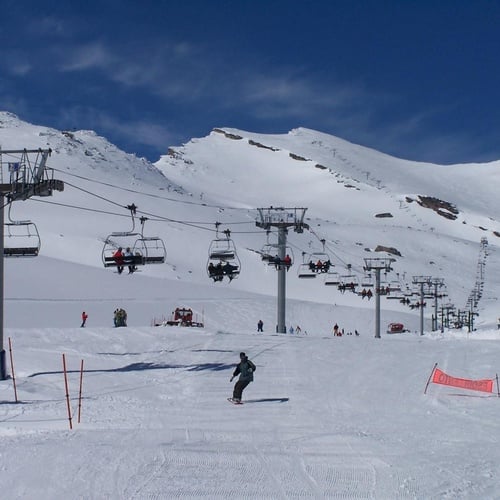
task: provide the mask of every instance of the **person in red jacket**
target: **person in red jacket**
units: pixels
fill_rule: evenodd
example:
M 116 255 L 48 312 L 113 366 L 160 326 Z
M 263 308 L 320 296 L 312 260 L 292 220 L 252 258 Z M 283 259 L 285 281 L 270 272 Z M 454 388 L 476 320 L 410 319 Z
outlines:
M 82 322 L 81 327 L 85 327 L 85 324 L 88 317 L 87 313 L 84 310 L 82 313 Z
M 124 265 L 124 257 L 121 246 L 119 247 L 115 253 L 114 252 L 113 257 L 117 265 L 117 269 L 119 274 L 123 273 Z

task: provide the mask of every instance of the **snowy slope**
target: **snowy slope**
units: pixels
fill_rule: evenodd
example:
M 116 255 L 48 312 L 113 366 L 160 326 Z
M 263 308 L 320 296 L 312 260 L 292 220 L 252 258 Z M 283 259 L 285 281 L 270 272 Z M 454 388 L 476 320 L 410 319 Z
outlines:
M 433 384 L 423 393 L 434 363 L 452 376 L 473 379 L 494 378 L 499 371 L 500 337 L 496 325 L 499 291 L 498 210 L 494 202 L 499 164 L 446 166 L 414 164 L 304 128 L 275 136 L 223 129 L 174 149 L 154 165 L 123 152 L 91 131 L 62 132 L 28 124 L 8 113 L 0 113 L 0 144 L 3 149 L 52 147 L 50 165 L 66 189 L 50 198 L 13 203 L 11 217 L 35 220 L 42 237 L 41 255 L 35 259 L 5 259 L 5 348 L 11 340 L 18 398 L 16 403 L 13 380 L 0 381 L 0 488 L 5 498 L 48 500 L 71 499 L 231 498 L 244 499 L 338 498 L 375 499 L 500 499 L 497 384 L 493 395 Z M 415 274 L 444 277 L 451 300 L 462 308 L 475 282 L 481 237 L 488 238 L 483 294 L 479 304 L 478 330 L 469 334 L 467 329 L 430 333 L 430 308 L 426 308 L 425 335 L 418 335 L 419 312 L 382 298 L 381 324 L 402 320 L 411 332 L 374 339 L 374 304 L 351 293 L 343 294 L 317 280 L 299 280 L 295 264 L 287 275 L 287 325 L 301 325 L 301 335 L 276 335 L 276 273 L 257 253 L 267 241 L 264 232 L 255 226 L 256 206 L 305 206 L 311 231 L 288 234 L 297 263 L 303 251 L 320 251 L 323 237 L 336 269 L 361 271 L 364 258 L 390 255 L 375 251 L 377 244 L 399 249 L 392 275 L 410 283 Z M 110 232 L 131 230 L 132 220 L 126 206 L 134 202 L 148 218 L 144 231 L 164 239 L 168 253 L 165 265 L 145 266 L 140 273 L 119 275 L 101 264 L 103 241 Z M 213 284 L 206 275 L 207 250 L 215 235 L 215 221 L 230 229 L 242 263 L 241 276 L 231 283 Z M 257 365 L 255 380 L 245 391 L 243 407 L 230 406 L 226 399 L 232 392 L 230 377 L 242 349 Z M 152 321 L 166 316 L 177 306 L 191 307 L 206 326 L 202 329 L 151 327 Z M 456 220 L 447 219 L 414 201 L 418 195 L 433 196 L 454 204 L 459 211 Z M 73 430 L 69 428 L 61 354 L 66 356 Z M 112 315 L 117 306 L 128 310 L 128 328 L 112 328 Z M 331 336 L 335 321 L 347 332 L 360 331 L 360 335 Z M 81 360 L 84 364 L 82 405 L 78 401 Z M 81 311 L 89 313 L 86 329 L 79 328 Z M 264 320 L 264 334 L 255 333 L 258 318 Z M 374 217 L 389 211 L 393 218 Z
M 498 188 L 497 172 L 499 164 L 443 166 L 407 162 L 309 129 L 296 129 L 285 135 L 262 135 L 231 129 L 216 129 L 207 137 L 193 140 L 184 146 L 170 148 L 169 153 L 154 165 L 120 151 L 104 139 L 89 131 L 58 131 L 25 123 L 9 113 L 2 113 L 1 117 L 0 142 L 5 149 L 51 147 L 53 151 L 49 164 L 55 171 L 55 177 L 65 181 L 65 191 L 47 199 L 36 198 L 14 204 L 11 216 L 16 219 L 34 219 L 42 236 L 41 255 L 100 268 L 103 242 L 111 232 L 131 230 L 132 222 L 127 206 L 133 203 L 138 206 L 138 216 L 146 215 L 145 235 L 161 237 L 167 246 L 167 266 L 146 266 L 141 274 L 164 279 L 212 286 L 206 274 L 208 246 L 215 237 L 215 222 L 231 230 L 242 265 L 240 277 L 231 284 L 217 284 L 215 289 L 229 288 L 271 295 L 276 293 L 275 271 L 260 262 L 259 252 L 266 241 L 266 234 L 254 225 L 258 215 L 255 208 L 272 206 L 307 207 L 306 218 L 311 230 L 303 234 L 289 233 L 289 243 L 296 265 L 302 261 L 302 252 L 322 252 L 322 238 L 337 272 L 345 274 L 349 265 L 361 276 L 365 257 L 390 256 L 373 251 L 380 245 L 399 250 L 392 278 L 411 286 L 413 275 L 429 275 L 445 279 L 450 301 L 463 309 L 475 281 L 480 239 L 486 236 L 490 249 L 496 248 L 500 226 L 497 221 L 494 193 Z M 294 267 L 287 277 L 289 297 L 357 307 L 373 307 L 352 294 L 341 295 L 318 279 L 306 282 L 297 278 Z M 435 197 L 452 204 L 458 212 L 454 221 L 418 204 L 418 195 Z M 497 289 L 496 257 L 491 250 L 485 277 L 491 289 Z M 482 302 L 484 321 L 494 322 L 497 315 L 495 301 L 487 302 L 487 288 Z M 385 301 L 384 307 L 399 313 L 416 315 L 395 301 Z M 141 231 L 136 217 L 134 230 Z M 391 214 L 388 218 L 375 217 L 381 214 Z M 466 185 L 469 196 L 462 196 Z

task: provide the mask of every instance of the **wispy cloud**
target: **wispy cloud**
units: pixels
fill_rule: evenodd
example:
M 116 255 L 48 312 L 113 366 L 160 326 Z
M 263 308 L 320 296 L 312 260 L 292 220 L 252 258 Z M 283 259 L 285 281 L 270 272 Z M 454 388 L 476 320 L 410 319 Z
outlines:
M 121 119 L 115 114 L 99 109 L 91 107 L 75 106 L 76 107 L 66 108 L 60 112 L 58 119 L 59 123 L 64 123 L 67 128 L 73 128 L 72 124 L 80 125 L 74 128 L 82 128 L 81 124 L 85 123 L 85 128 L 91 129 L 106 137 L 117 144 L 122 143 L 149 146 L 160 151 L 165 151 L 170 145 L 175 144 L 178 139 L 178 133 L 173 131 L 165 125 L 154 120 L 140 119 L 136 120 L 126 119 Z M 127 152 L 135 152 L 132 150 L 127 150 Z
M 434 109 L 415 112 L 409 116 L 393 112 L 402 104 L 403 96 L 387 94 L 366 86 L 362 80 L 348 81 L 328 72 L 313 72 L 308 66 L 293 67 L 255 57 L 250 61 L 241 56 L 216 47 L 178 39 L 146 37 L 127 40 L 114 40 L 105 33 L 89 40 L 87 31 L 74 20 L 64 20 L 55 16 L 47 16 L 28 24 L 28 31 L 40 41 L 24 48 L 5 49 L 0 64 L 5 74 L 26 79 L 36 73 L 52 89 L 51 80 L 58 77 L 60 86 L 65 86 L 65 78 L 81 74 L 86 94 L 83 98 L 76 90 L 74 104 L 64 101 L 65 108 L 52 114 L 66 115 L 65 123 L 74 123 L 77 127 L 83 121 L 103 133 L 112 132 L 109 137 L 119 137 L 131 144 L 141 144 L 161 149 L 177 140 L 185 131 L 169 129 L 158 117 L 162 111 L 175 107 L 177 112 L 194 113 L 212 115 L 214 120 L 229 118 L 236 127 L 241 120 L 252 124 L 282 127 L 305 126 L 329 133 L 403 157 L 434 158 L 436 162 L 450 157 L 450 150 L 455 151 L 454 156 L 485 155 L 481 150 L 481 139 L 449 134 L 436 134 L 432 126 L 436 117 L 446 115 L 446 110 Z M 140 120 L 121 121 L 117 109 L 93 109 L 89 99 L 105 100 L 106 92 L 117 94 L 122 91 L 124 96 L 157 104 L 157 109 L 139 110 Z M 15 91 L 10 97 L 5 89 L 3 102 L 14 102 Z M 127 117 L 133 116 L 129 108 Z M 86 99 L 85 104 L 76 101 Z M 148 120 L 145 116 L 155 116 Z
M 69 51 L 67 49 L 63 52 L 69 52 L 69 55 L 64 54 L 59 65 L 60 72 L 70 72 L 94 69 L 102 69 L 106 71 L 116 65 L 117 59 L 101 42 L 94 42 L 75 47 L 71 47 Z

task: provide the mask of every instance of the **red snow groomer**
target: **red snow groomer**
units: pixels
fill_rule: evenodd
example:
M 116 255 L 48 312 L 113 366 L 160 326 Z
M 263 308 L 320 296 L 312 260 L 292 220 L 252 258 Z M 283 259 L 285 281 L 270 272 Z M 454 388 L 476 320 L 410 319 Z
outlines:
M 405 329 L 404 324 L 400 323 L 390 323 L 388 326 L 387 333 L 389 334 L 402 333 L 407 331 L 409 330 Z
M 171 326 L 199 327 L 203 328 L 204 324 L 200 322 L 193 319 L 194 317 L 193 312 L 191 308 L 178 307 L 172 314 L 172 317 L 166 321 L 166 325 Z

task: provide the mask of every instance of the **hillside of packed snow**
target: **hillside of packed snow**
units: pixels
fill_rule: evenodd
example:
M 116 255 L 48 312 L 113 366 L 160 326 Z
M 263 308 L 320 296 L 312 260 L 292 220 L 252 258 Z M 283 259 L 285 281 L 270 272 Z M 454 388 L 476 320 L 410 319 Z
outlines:
M 488 255 L 483 278 L 488 283 L 481 298 L 478 323 L 493 324 L 497 317 L 498 260 L 496 254 L 500 231 L 500 215 L 496 200 L 500 162 L 445 166 L 404 161 L 309 129 L 296 129 L 284 135 L 262 135 L 231 129 L 215 129 L 208 136 L 168 150 L 155 164 L 123 152 L 91 131 L 59 131 L 29 124 L 8 113 L 1 114 L 0 143 L 3 149 L 52 148 L 49 166 L 55 169 L 54 176 L 65 183 L 64 192 L 13 204 L 9 215 L 15 220 L 32 220 L 37 226 L 42 242 L 40 257 L 78 263 L 107 281 L 110 273 L 102 270 L 103 243 L 112 232 L 141 231 L 140 216 L 147 217 L 142 234 L 161 238 L 167 250 L 166 265 L 144 267 L 139 278 L 154 277 L 179 288 L 190 282 L 219 295 L 227 290 L 276 295 L 276 272 L 261 261 L 261 250 L 266 243 L 275 243 L 276 233 L 268 235 L 255 225 L 262 207 L 306 207 L 305 220 L 310 229 L 301 234 L 289 231 L 287 252 L 291 252 L 295 264 L 287 275 L 287 298 L 370 309 L 374 306 L 353 293 L 339 294 L 335 287 L 324 287 L 322 277 L 312 280 L 297 279 L 298 264 L 326 252 L 339 275 L 353 274 L 362 277 L 366 258 L 394 257 L 393 272 L 383 278 L 413 290 L 413 276 L 428 276 L 445 280 L 446 302 L 463 310 L 476 283 L 481 238 L 488 241 Z M 238 280 L 214 284 L 207 275 L 208 250 L 213 239 L 222 238 L 225 229 L 229 229 L 242 267 Z M 394 301 L 384 300 L 382 308 L 393 312 L 393 319 L 409 321 L 414 329 L 418 323 L 418 313 Z M 133 221 L 127 207 L 133 203 L 139 208 Z M 71 297 L 73 283 L 63 292 Z M 10 293 L 20 295 L 15 286 Z
M 40 235 L 41 246 L 38 258 L 4 258 L 4 340 L 10 377 L 0 382 L 0 488 L 4 497 L 12 500 L 198 498 L 276 499 L 307 498 L 381 499 L 500 499 L 500 458 L 498 412 L 499 332 L 497 328 L 500 264 L 498 241 L 500 215 L 495 201 L 499 163 L 444 166 L 403 161 L 313 130 L 297 129 L 283 135 L 265 135 L 224 128 L 214 129 L 208 136 L 168 148 L 155 164 L 125 153 L 91 131 L 60 131 L 23 122 L 11 113 L 0 113 L 0 145 L 3 150 L 52 148 L 48 165 L 65 188 L 49 197 L 18 201 L 4 207 L 5 221 L 33 221 Z M 324 284 L 326 276 L 299 279 L 300 263 L 321 255 L 331 258 L 332 272 L 363 277 L 365 258 L 395 259 L 384 283 L 399 283 L 402 290 L 413 290 L 414 276 L 443 278 L 447 295 L 438 301 L 463 310 L 473 289 L 480 290 L 474 332 L 465 328 L 431 332 L 432 300 L 427 299 L 423 336 L 419 332 L 420 310 L 381 297 L 382 339 L 374 339 L 375 301 Z M 288 250 L 295 260 L 286 275 L 286 323 L 295 333 L 276 334 L 277 272 L 260 258 L 267 243 L 275 243 L 277 237 L 256 226 L 260 207 L 306 208 L 304 233 L 288 232 Z M 113 232 L 139 233 L 165 243 L 166 263 L 142 266 L 132 274 L 103 266 L 105 242 Z M 210 248 L 229 229 L 242 269 L 237 279 L 216 283 L 206 275 Z M 256 364 L 255 380 L 245 390 L 241 407 L 227 403 L 235 384 L 229 381 L 242 350 Z M 492 393 L 429 383 L 435 365 L 452 377 L 493 381 Z M 190 307 L 203 328 L 157 326 L 178 306 Z M 113 313 L 118 307 L 127 310 L 127 327 L 113 327 Z M 390 322 L 403 322 L 408 332 L 389 335 L 384 331 Z M 341 338 L 331 335 L 334 323 L 346 332 Z M 2 168 L 16 158 L 2 154 Z M 89 314 L 84 328 L 80 327 L 82 310 Z M 256 333 L 259 318 L 264 322 L 263 333 Z M 7 232 L 5 246 L 13 244 Z

